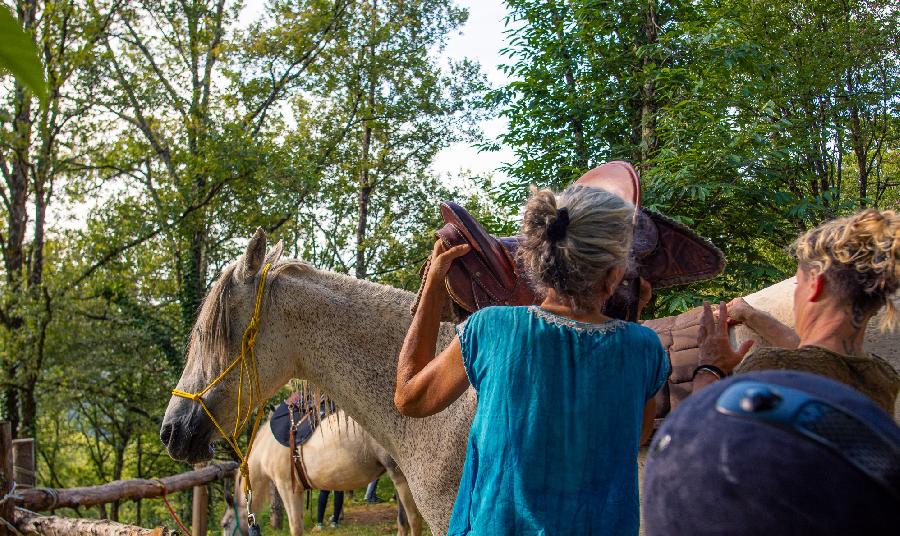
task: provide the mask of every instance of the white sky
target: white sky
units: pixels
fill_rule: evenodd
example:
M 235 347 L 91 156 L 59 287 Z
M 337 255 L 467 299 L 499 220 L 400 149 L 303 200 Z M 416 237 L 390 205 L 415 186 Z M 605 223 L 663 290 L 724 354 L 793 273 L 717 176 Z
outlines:
M 508 78 L 496 67 L 505 61 L 499 50 L 505 46 L 504 20 L 507 10 L 502 0 L 457 0 L 455 3 L 469 10 L 469 18 L 461 32 L 450 37 L 445 53 L 448 58 L 457 59 L 468 57 L 479 62 L 491 85 L 497 87 L 508 82 Z M 494 173 L 496 178 L 503 179 L 502 174 L 494 171 L 504 162 L 511 162 L 514 158 L 511 150 L 505 148 L 498 152 L 479 152 L 474 148 L 466 144 L 454 144 L 438 154 L 432 166 L 433 170 L 442 175 L 455 174 L 465 169 L 474 176 L 482 176 Z M 481 127 L 485 134 L 492 140 L 507 129 L 507 122 L 501 118 L 482 122 Z

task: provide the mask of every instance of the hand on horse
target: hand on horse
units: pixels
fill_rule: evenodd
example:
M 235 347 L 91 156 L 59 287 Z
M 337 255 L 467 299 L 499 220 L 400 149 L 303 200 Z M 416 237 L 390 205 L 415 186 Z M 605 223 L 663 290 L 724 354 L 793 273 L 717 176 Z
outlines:
M 698 334 L 698 345 L 700 353 L 699 364 L 714 365 L 727 374 L 731 373 L 752 347 L 753 341 L 746 341 L 736 350 L 731 347 L 728 330 L 729 324 L 728 308 L 724 301 L 718 305 L 718 319 L 713 313 L 712 308 L 708 302 L 704 302 Z
M 729 325 L 743 324 L 749 320 L 757 310 L 746 302 L 741 296 L 733 299 L 727 303 L 728 321 Z
M 453 261 L 457 258 L 467 253 L 471 247 L 467 244 L 461 244 L 448 249 L 442 240 L 438 239 L 435 243 L 430 260 L 427 278 L 427 282 L 433 285 L 437 284 L 443 288 L 442 282 L 449 271 Z

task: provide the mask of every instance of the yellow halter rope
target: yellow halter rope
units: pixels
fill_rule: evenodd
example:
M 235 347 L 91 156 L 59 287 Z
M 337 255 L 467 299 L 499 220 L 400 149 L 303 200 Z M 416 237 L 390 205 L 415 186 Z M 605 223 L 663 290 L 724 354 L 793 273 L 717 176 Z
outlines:
M 237 441 L 239 435 L 249 421 L 254 405 L 259 402 L 260 390 L 256 359 L 254 349 L 259 329 L 259 322 L 267 275 L 272 263 L 268 263 L 263 267 L 257 291 L 254 310 L 242 337 L 240 355 L 213 380 L 209 385 L 195 394 L 173 388 L 172 395 L 198 402 L 210 420 L 241 461 L 240 470 L 243 477 L 243 488 L 248 501 L 248 513 L 250 509 L 251 494 L 248 462 L 250 452 L 258 430 L 262 414 L 262 406 L 258 407 L 250 438 L 245 452 L 241 451 Z M 212 414 L 202 397 L 225 378 L 228 373 L 240 364 L 236 405 L 237 409 L 233 431 L 229 436 Z M 249 391 L 246 414 L 242 413 L 242 400 L 245 374 Z M 248 514 L 252 521 L 254 515 Z

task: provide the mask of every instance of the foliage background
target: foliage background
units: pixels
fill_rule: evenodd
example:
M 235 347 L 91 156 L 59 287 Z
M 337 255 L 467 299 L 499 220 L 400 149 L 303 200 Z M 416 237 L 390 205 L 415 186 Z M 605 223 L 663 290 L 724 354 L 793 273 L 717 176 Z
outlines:
M 184 345 L 202 296 L 220 269 L 234 258 L 257 225 L 285 242 L 287 253 L 327 268 L 413 290 L 439 220 L 437 200 L 460 199 L 495 233 L 511 234 L 530 184 L 561 189 L 587 169 L 609 159 L 630 159 L 642 171 L 645 205 L 690 225 L 725 251 L 729 266 L 717 280 L 658 293 L 648 316 L 676 313 L 702 301 L 749 293 L 792 274 L 794 267 L 786 248 L 800 231 L 863 207 L 897 208 L 900 198 L 899 6 L 882 0 L 696 0 L 508 0 L 506 86 L 489 87 L 476 62 L 444 62 L 442 48 L 467 19 L 466 11 L 443 0 L 271 0 L 258 20 L 240 23 L 241 2 L 230 0 L 4 0 L 38 51 L 48 92 L 42 106 L 20 79 L 0 76 L 0 152 L 3 276 L 0 286 L 0 351 L 3 418 L 13 421 L 16 436 L 37 438 L 39 484 L 63 487 L 184 471 L 164 453 L 156 434 L 166 401 L 181 371 Z M 462 140 L 488 151 L 510 148 L 514 155 L 497 176 L 440 178 L 428 169 L 439 150 Z M 105 517 L 148 526 L 165 522 L 167 515 L 157 500 L 66 513 Z M 510 128 L 496 140 L 483 137 L 478 128 L 480 119 L 504 117 Z M 189 510 L 189 493 L 175 500 L 185 518 Z M 222 487 L 213 486 L 213 503 L 221 499 Z

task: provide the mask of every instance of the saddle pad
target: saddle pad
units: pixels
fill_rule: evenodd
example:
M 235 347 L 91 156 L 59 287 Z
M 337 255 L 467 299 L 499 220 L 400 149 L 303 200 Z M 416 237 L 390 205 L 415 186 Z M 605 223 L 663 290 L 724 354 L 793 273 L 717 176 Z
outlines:
M 293 419 L 297 428 L 295 432 L 295 440 L 297 445 L 303 445 L 312 435 L 315 430 L 313 419 L 306 418 L 306 413 L 301 411 L 299 406 L 282 402 L 275 410 L 273 415 L 269 422 L 270 428 L 276 440 L 284 447 L 290 448 L 291 413 L 293 413 Z
M 303 393 L 294 393 L 276 408 L 269 423 L 271 431 L 278 442 L 284 446 L 290 448 L 290 432 L 292 419 L 290 414 L 293 414 L 293 420 L 295 427 L 295 445 L 300 446 L 306 443 L 315 431 L 320 423 L 327 415 L 336 411 L 336 407 L 334 403 L 323 396 L 319 404 L 319 419 L 310 418 L 313 412 L 311 400 L 308 396 L 304 399 Z
M 662 344 L 668 353 L 671 366 L 671 373 L 667 381 L 656 395 L 657 409 L 656 419 L 662 419 L 681 402 L 691 394 L 693 390 L 692 373 L 699 364 L 699 357 L 698 336 L 702 307 L 697 307 L 679 315 L 660 318 L 644 321 L 643 325 L 652 329 L 657 333 Z

